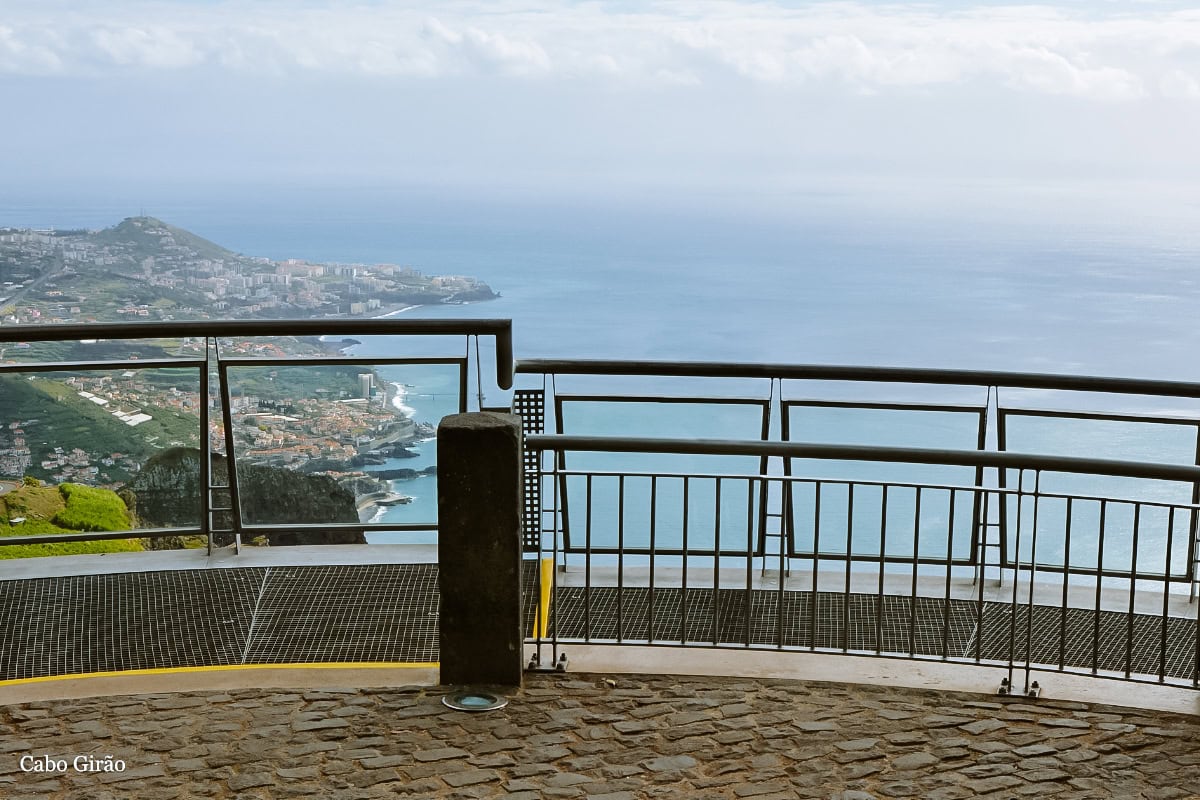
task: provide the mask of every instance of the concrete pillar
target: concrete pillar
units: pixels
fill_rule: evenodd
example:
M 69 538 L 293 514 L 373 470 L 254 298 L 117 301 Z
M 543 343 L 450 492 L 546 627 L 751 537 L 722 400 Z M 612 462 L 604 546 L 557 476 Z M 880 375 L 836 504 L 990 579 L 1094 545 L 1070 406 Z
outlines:
M 519 417 L 510 414 L 480 412 L 450 415 L 441 421 L 437 433 L 440 615 L 439 619 L 441 683 L 448 685 L 486 685 L 521 686 L 523 671 L 523 639 L 520 586 L 522 551 L 522 431 Z

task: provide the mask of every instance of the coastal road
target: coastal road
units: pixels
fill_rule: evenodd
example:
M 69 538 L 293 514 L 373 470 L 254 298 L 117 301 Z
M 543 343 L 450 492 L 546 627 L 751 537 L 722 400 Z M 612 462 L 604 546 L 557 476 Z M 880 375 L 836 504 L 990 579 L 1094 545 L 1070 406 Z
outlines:
M 7 481 L 0 481 L 0 496 L 1 496 L 16 489 L 20 484 L 15 482 Z

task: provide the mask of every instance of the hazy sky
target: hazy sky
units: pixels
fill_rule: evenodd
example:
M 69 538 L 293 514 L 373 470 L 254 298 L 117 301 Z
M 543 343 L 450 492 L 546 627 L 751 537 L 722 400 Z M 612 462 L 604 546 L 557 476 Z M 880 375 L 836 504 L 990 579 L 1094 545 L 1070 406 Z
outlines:
M 489 0 L 485 2 L 271 2 L 168 2 L 5 0 L 0 23 L 0 133 L 7 189 L 107 185 L 407 185 L 556 196 L 657 193 L 685 201 L 707 198 L 784 207 L 797 196 L 834 187 L 868 195 L 913 186 L 948 187 L 970 197 L 974 187 L 1006 184 L 1052 194 L 1065 186 L 1122 204 L 1137 198 L 1195 215 L 1200 159 L 1200 12 L 1184 3 L 1125 0 L 1013 5 L 996 2 L 572 2 Z

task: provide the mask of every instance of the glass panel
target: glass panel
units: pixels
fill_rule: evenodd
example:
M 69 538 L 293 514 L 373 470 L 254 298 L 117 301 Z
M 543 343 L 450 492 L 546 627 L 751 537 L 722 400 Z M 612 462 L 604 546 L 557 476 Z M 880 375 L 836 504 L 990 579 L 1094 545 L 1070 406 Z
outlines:
M 243 519 L 247 524 L 382 521 L 436 523 L 435 447 L 430 445 L 442 415 L 458 412 L 458 365 L 405 365 L 374 368 L 360 365 L 321 366 L 259 366 L 230 368 L 229 373 L 233 427 Z M 301 482 L 288 481 L 292 472 L 306 476 Z
M 380 463 L 363 466 L 367 475 L 389 481 L 388 490 L 409 500 L 376 508 L 363 515 L 367 521 L 403 524 L 424 524 L 437 522 L 436 429 L 443 417 L 459 413 L 460 393 L 460 372 L 457 364 L 383 366 L 378 369 L 381 379 L 388 384 L 393 407 L 414 422 L 417 429 L 415 437 Z M 392 543 L 401 542 L 436 543 L 436 532 L 395 532 L 377 531 L 367 535 L 371 543 Z
M 199 489 L 199 375 L 195 368 L 92 370 L 0 375 L 0 536 L 27 535 L 195 526 L 200 522 Z M 0 558 L 139 550 L 144 544 L 134 540 L 21 546 L 0 548 Z M 149 548 L 181 547 L 189 542 L 173 538 L 151 540 Z

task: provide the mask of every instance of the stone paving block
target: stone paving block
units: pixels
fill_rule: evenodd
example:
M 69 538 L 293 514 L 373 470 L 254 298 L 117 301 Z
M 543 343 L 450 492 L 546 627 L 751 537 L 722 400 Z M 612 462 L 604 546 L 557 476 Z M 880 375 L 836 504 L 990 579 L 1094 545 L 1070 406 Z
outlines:
M 776 793 L 784 792 L 792 789 L 787 781 L 782 780 L 765 781 L 754 781 L 737 784 L 731 787 L 733 794 L 739 798 L 756 798 Z
M 958 727 L 962 730 L 975 735 L 1006 728 L 1007 726 L 1005 722 L 994 719 L 984 719 L 975 721 Z
M 456 788 L 482 783 L 487 783 L 501 780 L 501 775 L 494 770 L 486 770 L 471 769 L 458 772 L 445 773 L 440 777 L 449 785 Z
M 147 779 L 167 775 L 161 763 L 150 766 L 128 769 L 124 772 L 116 773 L 101 773 L 95 776 L 99 782 L 107 784 L 112 783 L 125 783 L 131 781 L 143 781 Z
M 470 754 L 466 751 L 459 748 L 446 747 L 420 751 L 413 753 L 413 758 L 421 762 L 429 762 L 469 757 Z
M 318 730 L 341 729 L 350 727 L 350 723 L 343 719 L 320 719 L 322 720 L 296 722 L 292 725 L 292 729 L 297 732 L 301 732 Z
M 941 759 L 931 754 L 923 752 L 918 752 L 899 756 L 892 760 L 891 765 L 894 770 L 919 770 L 940 763 Z
M 648 770 L 652 772 L 660 772 L 691 769 L 698 765 L 696 759 L 688 755 L 676 755 L 674 756 L 656 758 L 643 762 L 643 766 Z
M 869 738 L 851 740 L 839 742 L 835 742 L 834 746 L 845 751 L 859 751 L 873 749 L 878 743 L 879 739 Z
M 876 774 L 880 773 L 884 770 L 885 766 L 882 762 L 875 761 L 850 765 L 843 769 L 843 773 L 847 780 L 858 780 Z
M 1044 717 L 1037 720 L 1038 724 L 1051 727 L 1060 727 L 1069 728 L 1088 729 L 1092 727 L 1091 723 L 1084 720 L 1067 717 Z

